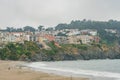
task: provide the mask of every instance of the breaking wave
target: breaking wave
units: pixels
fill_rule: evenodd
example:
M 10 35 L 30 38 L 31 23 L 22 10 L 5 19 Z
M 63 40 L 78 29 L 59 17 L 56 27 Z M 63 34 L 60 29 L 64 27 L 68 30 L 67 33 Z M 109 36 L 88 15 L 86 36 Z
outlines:
M 42 62 L 36 62 L 32 63 L 26 64 L 26 66 L 38 71 L 43 70 L 53 71 L 65 73 L 71 73 L 75 75 L 75 74 L 78 75 L 84 75 L 89 76 L 102 77 L 115 78 L 118 80 L 120 80 L 120 73 L 104 72 L 98 71 L 89 70 L 85 70 L 77 69 L 78 70 L 72 69 L 67 69 L 61 68 L 49 67 L 49 65 L 45 64 Z

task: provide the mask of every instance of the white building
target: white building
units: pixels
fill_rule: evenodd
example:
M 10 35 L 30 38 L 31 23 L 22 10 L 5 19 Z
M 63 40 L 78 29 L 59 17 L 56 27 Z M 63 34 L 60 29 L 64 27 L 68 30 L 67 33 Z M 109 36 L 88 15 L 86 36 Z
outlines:
M 106 32 L 109 32 L 114 34 L 118 32 L 117 31 L 116 29 L 105 29 Z
M 89 33 L 90 35 L 95 36 L 97 35 L 97 30 L 90 30 Z

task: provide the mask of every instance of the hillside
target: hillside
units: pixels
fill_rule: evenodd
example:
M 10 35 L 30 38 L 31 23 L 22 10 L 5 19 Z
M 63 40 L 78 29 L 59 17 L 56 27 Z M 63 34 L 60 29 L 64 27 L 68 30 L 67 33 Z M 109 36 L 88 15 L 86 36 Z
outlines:
M 105 58 L 114 59 L 120 59 L 120 49 L 118 45 L 117 45 L 110 47 L 106 46 L 108 45 L 103 44 L 99 44 L 85 45 L 81 45 L 69 44 L 59 45 L 62 47 L 59 47 L 55 46 L 54 42 L 50 42 L 46 44 L 52 49 L 48 49 L 40 48 L 40 46 L 33 42 L 25 42 L 24 44 L 20 43 L 10 43 L 6 45 L 3 49 L 0 49 L 0 59 L 5 60 L 17 60 L 34 61 L 51 61 L 68 60 L 76 60 L 81 59 L 81 60 L 98 59 L 107 59 Z
M 3 46 L 2 47 L 4 48 L 0 48 L 0 59 L 5 60 L 17 60 L 34 61 L 44 61 L 69 60 L 76 60 L 80 59 L 84 60 L 95 59 L 108 59 L 106 58 L 113 59 L 120 59 L 120 25 L 120 21 L 112 20 L 106 21 L 97 21 L 85 20 L 79 21 L 81 20 L 77 20 L 75 21 L 71 21 L 71 23 L 69 24 L 59 24 L 54 28 L 57 29 L 52 32 L 57 31 L 65 29 L 78 29 L 82 30 L 93 29 L 97 30 L 98 34 L 96 35 L 100 37 L 100 42 L 97 43 L 93 42 L 89 44 L 60 44 L 60 45 L 54 42 L 54 40 L 50 40 L 50 41 L 43 42 L 39 44 L 37 42 L 33 41 L 26 41 L 23 43 L 14 42 L 14 43 L 11 42 Z M 105 31 L 110 29 L 111 30 L 115 30 L 116 32 L 117 33 L 112 33 L 108 31 L 109 32 Z M 24 28 L 28 30 L 30 29 L 33 30 L 33 28 L 28 26 Z M 35 32 L 35 29 L 34 30 Z

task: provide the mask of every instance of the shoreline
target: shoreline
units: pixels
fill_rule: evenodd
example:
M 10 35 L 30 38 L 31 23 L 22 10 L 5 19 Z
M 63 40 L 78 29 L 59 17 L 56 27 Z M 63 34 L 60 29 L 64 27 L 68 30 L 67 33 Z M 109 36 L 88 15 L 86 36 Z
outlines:
M 23 67 L 22 64 L 24 64 L 27 62 L 17 61 L 6 61 L 0 60 L 0 80 L 90 80 L 88 78 L 84 77 L 71 77 L 70 75 L 70 77 L 58 75 L 56 74 L 44 73 L 46 72 L 31 70 L 31 69 L 27 67 Z
M 42 62 L 31 62 L 33 63 L 29 63 L 26 65 L 25 66 L 31 69 L 39 72 L 40 71 L 45 72 L 50 74 L 50 73 L 59 75 L 68 77 L 72 76 L 73 77 L 84 77 L 89 79 L 90 80 L 119 80 L 115 77 L 117 76 L 112 76 L 113 75 L 111 73 L 105 72 L 101 73 L 103 72 L 99 72 L 88 70 L 82 70 L 76 71 L 74 72 L 73 70 L 65 69 L 50 67 L 49 67 L 45 64 Z M 107 75 L 111 75 L 111 76 L 104 76 L 104 74 Z

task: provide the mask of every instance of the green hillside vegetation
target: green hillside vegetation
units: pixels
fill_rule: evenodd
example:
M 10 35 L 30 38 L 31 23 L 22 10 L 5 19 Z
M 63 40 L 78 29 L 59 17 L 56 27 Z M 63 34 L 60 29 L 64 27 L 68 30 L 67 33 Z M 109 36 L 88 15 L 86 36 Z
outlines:
M 33 42 L 31 42 L 25 41 L 23 45 L 23 43 L 8 43 L 5 47 L 0 49 L 0 59 L 5 60 L 17 60 L 34 61 L 52 61 L 69 60 L 77 60 L 82 59 L 82 60 L 99 59 L 107 59 L 105 58 L 114 59 L 120 59 L 120 50 L 118 46 L 117 45 L 115 46 L 109 47 L 105 44 L 96 44 L 86 45 L 76 44 L 78 45 L 74 44 L 63 44 L 59 46 L 61 46 L 60 48 L 56 46 L 55 46 L 54 42 L 48 42 L 47 45 L 52 49 L 46 49 L 39 47 L 39 45 Z
M 8 43 L 4 48 L 0 49 L 0 58 L 4 60 L 8 60 L 6 59 L 10 60 L 8 59 L 13 60 L 18 60 L 22 59 L 22 60 L 31 58 L 32 56 L 33 55 L 37 53 L 38 51 L 39 53 L 39 47 L 35 44 L 37 43 L 25 41 L 23 45 L 23 43 Z

